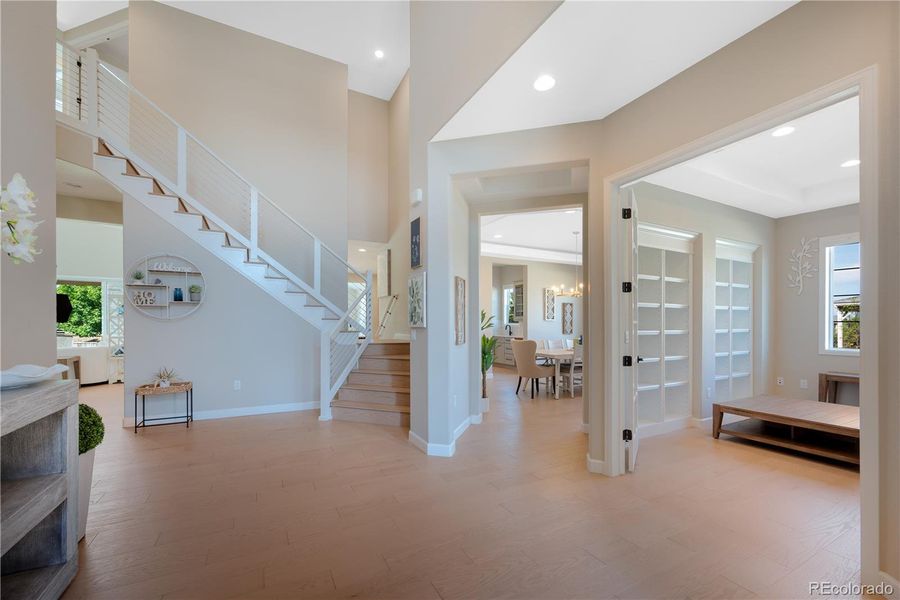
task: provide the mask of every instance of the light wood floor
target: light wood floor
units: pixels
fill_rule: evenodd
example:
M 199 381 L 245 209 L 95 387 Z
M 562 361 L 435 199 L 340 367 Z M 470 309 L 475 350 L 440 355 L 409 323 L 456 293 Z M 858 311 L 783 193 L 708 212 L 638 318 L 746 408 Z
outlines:
M 638 473 L 610 480 L 585 470 L 586 437 L 581 431 L 581 399 L 514 396 L 515 377 L 500 371 L 491 384 L 492 409 L 482 425 L 469 427 L 453 459 L 429 458 L 408 444 L 401 429 L 345 422 L 319 423 L 315 411 L 198 422 L 191 427 L 159 427 L 135 433 L 120 427 L 122 385 L 84 388 L 81 400 L 101 409 L 108 433 L 97 453 L 88 534 L 80 550 L 81 570 L 64 598 L 408 598 L 416 600 L 462 598 L 808 598 L 808 581 L 858 581 L 858 474 L 852 469 L 730 440 L 716 441 L 696 428 L 643 441 Z

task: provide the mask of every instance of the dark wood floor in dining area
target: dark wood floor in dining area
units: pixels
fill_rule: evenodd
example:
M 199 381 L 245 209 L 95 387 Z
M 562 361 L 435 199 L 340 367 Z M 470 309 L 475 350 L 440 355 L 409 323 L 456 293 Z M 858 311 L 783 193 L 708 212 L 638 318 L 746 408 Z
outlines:
M 83 388 L 81 400 L 101 409 L 108 433 L 97 453 L 88 534 L 80 549 L 81 569 L 65 598 L 444 598 L 808 598 L 808 581 L 857 582 L 859 569 L 858 474 L 853 469 L 739 442 L 714 439 L 697 428 L 642 441 L 638 473 L 613 479 L 586 472 L 581 398 L 515 395 L 515 373 L 499 368 L 490 383 L 491 411 L 463 435 L 453 459 L 427 457 L 409 444 L 401 428 L 343 422 L 319 423 L 316 411 L 195 422 L 191 427 L 159 427 L 135 433 L 122 427 L 122 385 Z

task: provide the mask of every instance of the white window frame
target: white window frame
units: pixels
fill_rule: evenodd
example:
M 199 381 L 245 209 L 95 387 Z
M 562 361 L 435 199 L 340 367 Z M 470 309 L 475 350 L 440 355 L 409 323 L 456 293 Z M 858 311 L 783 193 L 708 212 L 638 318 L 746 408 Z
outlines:
M 831 267 L 828 250 L 830 247 L 860 242 L 860 236 L 858 232 L 824 237 L 819 238 L 819 319 L 818 324 L 819 334 L 819 355 L 826 355 L 857 357 L 861 354 L 859 349 L 836 349 L 831 346 L 831 332 L 832 328 L 831 313 Z

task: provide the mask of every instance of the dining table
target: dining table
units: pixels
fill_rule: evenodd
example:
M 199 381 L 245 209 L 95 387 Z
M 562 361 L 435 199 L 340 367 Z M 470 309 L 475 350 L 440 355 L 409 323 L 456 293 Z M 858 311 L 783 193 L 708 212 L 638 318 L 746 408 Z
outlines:
M 561 349 L 544 349 L 536 351 L 536 357 L 550 360 L 554 363 L 555 369 L 555 379 L 556 383 L 555 390 L 555 398 L 559 399 L 561 367 L 562 363 L 574 360 L 574 349 Z

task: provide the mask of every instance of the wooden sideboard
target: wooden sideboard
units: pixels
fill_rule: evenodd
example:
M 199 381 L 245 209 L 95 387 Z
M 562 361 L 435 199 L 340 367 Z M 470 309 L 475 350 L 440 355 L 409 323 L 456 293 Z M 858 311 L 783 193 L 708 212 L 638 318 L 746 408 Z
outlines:
M 75 380 L 58 380 L 0 393 L 0 439 L 2 462 L 0 469 L 0 544 L 2 548 L 0 591 L 3 598 L 54 599 L 60 597 L 77 572 L 78 448 L 78 388 Z

